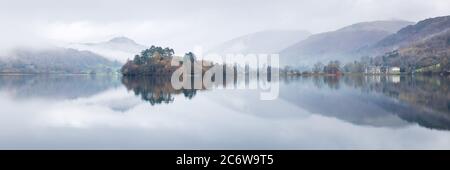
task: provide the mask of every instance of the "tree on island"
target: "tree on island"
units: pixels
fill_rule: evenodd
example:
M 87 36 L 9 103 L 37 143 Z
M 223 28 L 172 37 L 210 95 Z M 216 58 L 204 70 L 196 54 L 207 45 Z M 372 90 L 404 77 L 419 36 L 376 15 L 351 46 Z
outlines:
M 140 55 L 135 55 L 134 60 L 133 58 L 133 63 L 139 65 L 146 64 L 150 63 L 152 58 L 157 57 L 161 60 L 163 59 L 170 58 L 174 55 L 174 50 L 168 47 L 165 48 L 159 47 L 153 45 L 148 49 L 146 49 L 141 52 Z
M 140 54 L 135 55 L 133 60 L 128 60 L 126 64 L 122 67 L 121 72 L 125 75 L 167 75 L 173 72 L 177 68 L 170 65 L 172 59 L 174 54 L 174 50 L 168 47 L 164 48 L 152 45 L 151 47 L 140 52 Z
M 128 60 L 126 64 L 122 67 L 121 71 L 123 75 L 169 75 L 172 73 L 183 64 L 185 64 L 188 62 L 193 63 L 190 65 L 192 70 L 194 70 L 193 67 L 196 60 L 197 59 L 194 53 L 190 52 L 186 53 L 183 58 L 174 56 L 175 53 L 174 50 L 168 47 L 164 48 L 152 45 L 151 47 L 140 52 L 140 54 L 134 56 L 134 60 Z M 180 66 L 172 66 L 172 60 L 174 57 L 178 59 L 182 59 L 184 61 L 179 61 Z

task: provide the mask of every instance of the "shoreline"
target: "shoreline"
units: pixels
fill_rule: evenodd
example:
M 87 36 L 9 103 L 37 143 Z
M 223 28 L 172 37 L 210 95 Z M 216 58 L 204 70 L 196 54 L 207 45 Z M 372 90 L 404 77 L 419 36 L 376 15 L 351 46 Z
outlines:
M 53 75 L 70 76 L 103 76 L 107 75 L 112 76 L 116 76 L 120 75 L 121 77 L 121 74 L 99 74 L 81 73 L 0 73 L 0 76 L 24 76 L 41 75 Z

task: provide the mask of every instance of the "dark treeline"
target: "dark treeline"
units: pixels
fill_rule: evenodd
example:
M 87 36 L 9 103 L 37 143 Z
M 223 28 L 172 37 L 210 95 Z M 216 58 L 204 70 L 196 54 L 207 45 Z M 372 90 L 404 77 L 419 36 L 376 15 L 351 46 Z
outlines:
M 134 56 L 134 60 L 128 60 L 125 65 L 121 69 L 121 73 L 124 75 L 168 75 L 174 72 L 178 67 L 174 66 L 171 66 L 171 62 L 174 56 L 174 50 L 168 47 L 164 48 L 160 47 L 152 46 L 148 49 L 144 49 L 140 54 Z
M 241 65 L 238 63 L 215 63 L 203 60 L 198 60 L 196 55 L 192 52 L 188 52 L 182 57 L 174 56 L 174 50 L 168 47 L 164 48 L 156 46 L 151 46 L 150 48 L 144 50 L 139 54 L 134 56 L 134 60 L 128 60 L 125 65 L 121 69 L 121 73 L 125 76 L 137 76 L 141 75 L 146 76 L 170 76 L 178 69 L 182 67 L 187 67 L 188 74 L 199 74 L 204 75 L 206 71 L 210 70 L 212 68 L 218 68 L 222 69 L 223 83 L 233 78 L 230 76 L 236 77 L 243 75 L 248 78 L 250 74 L 256 74 L 258 78 L 261 76 L 267 76 L 268 80 L 271 80 L 271 68 L 270 66 L 265 69 L 261 69 L 257 71 L 255 69 L 251 69 L 248 64 Z M 216 80 L 216 74 L 211 78 Z
M 425 58 L 420 61 L 413 62 L 410 60 L 391 62 L 397 57 L 395 51 L 382 56 L 376 57 L 363 57 L 359 60 L 357 60 L 343 64 L 337 60 L 330 61 L 327 63 L 318 62 L 313 65 L 311 69 L 300 69 L 290 66 L 286 66 L 280 71 L 283 73 L 289 75 L 294 75 L 323 74 L 330 75 L 353 74 L 431 74 L 449 75 L 450 71 L 450 64 L 448 59 L 444 57 L 438 59 L 431 57 Z

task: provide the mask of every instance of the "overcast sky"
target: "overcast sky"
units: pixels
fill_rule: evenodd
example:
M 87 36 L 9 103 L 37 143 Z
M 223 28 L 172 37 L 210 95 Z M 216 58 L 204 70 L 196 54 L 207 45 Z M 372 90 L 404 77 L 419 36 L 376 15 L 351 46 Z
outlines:
M 181 52 L 197 46 L 207 47 L 244 34 L 270 29 L 306 30 L 315 33 L 334 30 L 353 23 L 365 21 L 397 19 L 407 20 L 415 22 L 427 18 L 445 15 L 450 15 L 450 0 L 316 0 L 312 1 L 292 0 L 164 0 L 158 1 L 144 0 L 22 0 L 0 0 L 0 34 L 1 38 L 0 44 L 3 48 L 16 45 L 31 44 L 40 44 L 46 42 L 56 43 L 87 42 L 105 41 L 115 36 L 127 36 L 144 45 L 154 45 L 170 46 Z

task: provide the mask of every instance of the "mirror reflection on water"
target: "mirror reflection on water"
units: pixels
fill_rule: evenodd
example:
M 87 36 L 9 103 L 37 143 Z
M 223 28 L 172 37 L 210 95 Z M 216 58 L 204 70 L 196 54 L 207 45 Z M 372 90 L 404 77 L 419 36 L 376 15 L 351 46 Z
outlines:
M 1 75 L 0 80 L 0 149 L 175 149 L 436 149 L 450 149 L 450 78 L 423 76 L 340 76 L 280 77 L 280 94 L 276 100 L 259 100 L 259 90 L 199 89 L 184 89 L 176 90 L 171 86 L 170 78 L 158 77 L 129 77 L 78 75 Z

